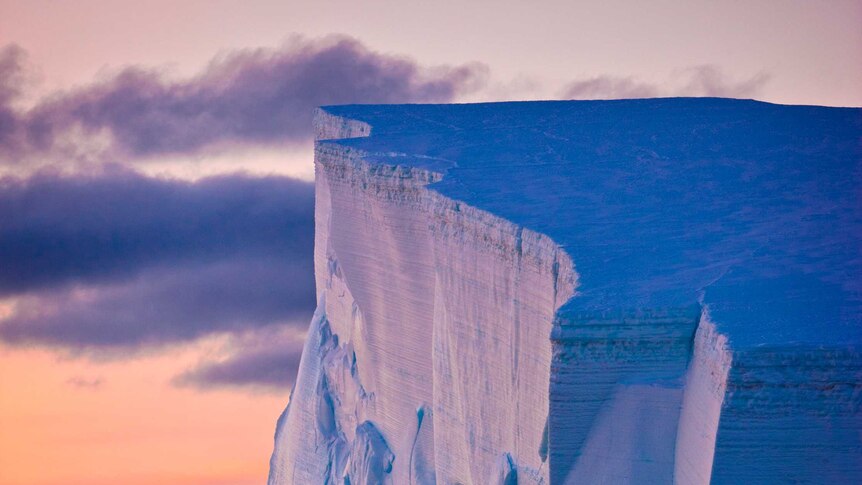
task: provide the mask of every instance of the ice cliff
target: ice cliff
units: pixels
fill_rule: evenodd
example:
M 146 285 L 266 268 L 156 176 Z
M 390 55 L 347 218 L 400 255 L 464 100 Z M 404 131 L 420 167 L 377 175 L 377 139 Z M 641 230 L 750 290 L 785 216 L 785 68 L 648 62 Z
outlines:
M 318 302 L 289 406 L 278 421 L 268 484 L 661 484 L 862 483 L 862 181 L 862 110 L 778 105 L 742 100 L 679 98 L 650 100 L 325 107 L 315 115 L 316 216 L 315 265 Z

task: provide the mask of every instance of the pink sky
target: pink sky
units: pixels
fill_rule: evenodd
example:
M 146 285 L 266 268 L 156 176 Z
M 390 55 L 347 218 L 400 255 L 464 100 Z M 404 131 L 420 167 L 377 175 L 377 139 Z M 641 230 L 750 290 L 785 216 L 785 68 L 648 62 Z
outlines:
M 113 1 L 7 1 L 0 3 L 0 42 L 17 42 L 30 52 L 33 63 L 40 67 L 47 88 L 60 88 L 92 81 L 100 72 L 129 64 L 165 65 L 179 73 L 193 74 L 215 54 L 228 49 L 277 45 L 294 32 L 314 37 L 338 32 L 354 36 L 375 50 L 412 56 L 422 64 L 458 64 L 475 60 L 488 64 L 496 81 L 503 85 L 516 84 L 520 77 L 540 83 L 537 96 L 553 96 L 556 85 L 580 78 L 600 75 L 631 76 L 647 82 L 663 82 L 676 71 L 701 64 L 715 64 L 732 78 L 747 78 L 763 71 L 773 76 L 758 98 L 790 104 L 862 105 L 862 3 L 852 0 L 835 0 L 825 4 L 801 0 L 734 2 L 686 1 L 520 2 L 483 1 L 469 2 L 330 1 L 314 2 L 252 1 L 121 2 Z
M 62 359 L 48 351 L 32 350 L 0 350 L 0 481 L 5 485 L 109 485 L 121 483 L 131 485 L 258 484 L 265 482 L 275 420 L 286 402 L 286 395 L 214 390 L 205 392 L 168 385 L 172 376 L 190 367 L 204 350 L 205 343 L 190 348 L 129 361 L 95 363 Z
M 277 1 L 80 1 L 0 0 L 0 47 L 14 42 L 26 50 L 31 81 L 22 103 L 32 103 L 53 92 L 89 85 L 132 65 L 163 69 L 167 78 L 182 79 L 200 73 L 215 56 L 244 48 L 278 48 L 295 33 L 312 38 L 334 33 L 353 36 L 374 52 L 410 57 L 423 67 L 478 62 L 487 66 L 489 77 L 484 86 L 456 100 L 478 100 L 555 98 L 594 86 L 607 90 L 683 95 L 699 65 L 721 75 L 723 89 L 778 103 L 862 106 L 862 1 L 833 0 L 827 3 L 796 0 L 736 2 L 686 1 L 517 2 L 485 1 L 466 2 L 342 1 L 293 2 Z M 0 346 L 0 483 L 5 485 L 138 484 L 192 485 L 264 483 L 276 420 L 287 401 L 287 393 L 262 393 L 245 390 L 200 390 L 174 386 L 171 379 L 218 351 L 220 337 L 206 337 L 188 345 L 162 348 L 131 359 L 90 359 L 38 348 Z M 276 173 L 312 179 L 311 145 L 299 143 L 286 148 L 247 147 L 189 155 L 162 156 L 140 168 L 143 172 L 187 179 L 242 169 L 254 174 Z M 0 301 L 0 317 L 12 311 L 15 301 Z

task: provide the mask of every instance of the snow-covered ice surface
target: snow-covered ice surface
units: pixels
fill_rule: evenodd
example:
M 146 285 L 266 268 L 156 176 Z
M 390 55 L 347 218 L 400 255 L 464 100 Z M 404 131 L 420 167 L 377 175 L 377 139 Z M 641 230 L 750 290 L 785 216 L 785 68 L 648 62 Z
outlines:
M 747 100 L 673 98 L 647 100 L 323 107 L 317 114 L 315 266 L 318 302 L 290 405 L 278 423 L 269 484 L 405 484 L 758 483 L 862 483 L 862 109 L 775 105 Z

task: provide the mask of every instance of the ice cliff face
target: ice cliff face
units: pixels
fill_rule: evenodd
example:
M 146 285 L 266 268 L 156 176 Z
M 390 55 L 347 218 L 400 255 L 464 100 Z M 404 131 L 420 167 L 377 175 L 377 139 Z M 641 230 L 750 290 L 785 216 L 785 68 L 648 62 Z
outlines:
M 525 482 L 547 480 L 545 432 L 552 347 L 549 339 L 555 310 L 574 293 L 574 274 L 569 259 L 550 239 L 426 189 L 439 175 L 429 171 L 371 164 L 359 152 L 323 142 L 317 146 L 316 269 L 319 301 L 290 407 L 279 428 L 269 483 L 343 483 L 346 476 L 353 483 L 486 483 L 494 477 L 512 481 L 516 465 Z M 349 124 L 320 113 L 317 130 L 331 136 L 355 132 Z
M 278 421 L 269 484 L 348 484 L 815 483 L 862 482 L 862 359 L 860 355 L 860 205 L 862 115 L 859 111 L 777 106 L 742 101 L 677 99 L 612 102 L 509 103 L 451 106 L 360 106 L 324 108 L 317 113 L 315 266 L 318 301 L 290 404 Z

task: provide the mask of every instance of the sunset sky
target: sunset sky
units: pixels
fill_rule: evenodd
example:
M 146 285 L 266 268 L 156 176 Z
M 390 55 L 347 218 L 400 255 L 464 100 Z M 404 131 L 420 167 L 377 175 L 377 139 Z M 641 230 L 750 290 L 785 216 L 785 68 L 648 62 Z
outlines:
M 265 483 L 276 419 L 286 405 L 315 298 L 312 273 L 313 181 L 311 112 L 322 104 L 614 98 L 668 96 L 728 96 L 791 104 L 862 106 L 862 1 L 604 1 L 600 2 L 212 1 L 0 1 L 0 485 L 237 485 Z

